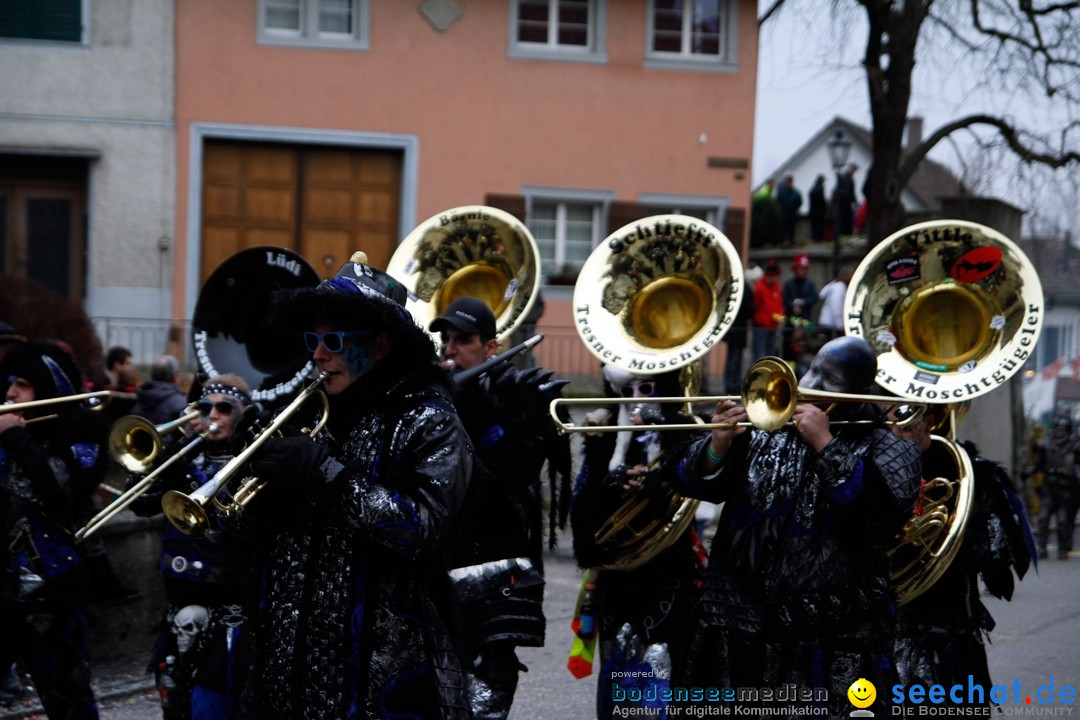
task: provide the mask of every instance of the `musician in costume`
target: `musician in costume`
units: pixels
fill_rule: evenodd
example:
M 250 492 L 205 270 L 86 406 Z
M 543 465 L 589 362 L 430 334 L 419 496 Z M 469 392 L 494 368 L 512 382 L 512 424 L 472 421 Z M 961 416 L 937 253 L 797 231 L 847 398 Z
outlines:
M 915 684 L 948 686 L 973 684 L 988 688 L 992 687 L 985 647 L 995 623 L 981 599 L 980 579 L 990 595 L 1010 601 L 1014 587 L 1013 573 L 1021 581 L 1034 557 L 1034 546 L 1021 499 L 1013 490 L 1004 467 L 980 455 L 974 443 L 965 442 L 961 445 L 972 461 L 973 501 L 959 550 L 940 578 L 930 588 L 899 607 L 895 655 L 900 684 L 910 687 Z M 914 443 L 922 453 L 923 478 L 957 478 L 956 460 L 940 443 L 931 441 L 931 428 L 942 420 L 947 407 L 930 404 L 922 417 L 905 426 L 893 425 L 893 433 Z M 919 502 L 922 507 L 928 498 L 920 496 Z
M 562 484 L 564 498 L 570 470 L 569 438 L 558 434 L 547 413 L 551 400 L 560 397 L 565 381 L 551 381 L 551 373 L 540 373 L 538 367 L 520 373 L 507 361 L 466 380 L 467 373 L 497 355 L 496 322 L 492 311 L 477 298 L 461 297 L 449 305 L 443 315 L 430 322 L 430 331 L 442 333 L 444 366 L 456 373 L 456 397 L 461 418 L 477 453 L 466 501 L 445 553 L 451 572 L 456 607 L 453 630 L 469 677 L 471 707 L 475 720 L 503 720 L 508 716 L 522 666 L 514 649 L 519 646 L 543 646 L 545 637 L 545 619 L 542 611 L 544 534 L 541 471 L 547 460 L 552 491 L 552 528 L 559 508 L 555 487 Z
M 834 419 L 876 419 L 876 408 L 856 403 L 840 403 L 828 414 L 815 403 L 798 404 L 790 423 L 771 433 L 742 426 L 714 430 L 690 443 L 678 468 L 683 493 L 725 504 L 713 541 L 695 631 L 678 678 L 680 686 L 780 687 L 793 683 L 801 690 L 827 689 L 829 715 L 837 717 L 851 711 L 846 692 L 853 682 L 864 677 L 880 690 L 871 711 L 887 715 L 884 689 L 897 682 L 892 660 L 894 617 L 887 549 L 912 512 L 921 475 L 918 449 L 879 424 L 837 424 Z M 861 339 L 845 337 L 826 342 L 799 383 L 801 388 L 852 393 L 873 385 L 877 361 L 872 347 Z M 746 409 L 727 400 L 718 404 L 712 421 L 722 423 L 747 422 Z
M 108 421 L 76 401 L 0 414 L 0 561 L 3 567 L 0 603 L 0 659 L 18 658 L 29 671 L 47 716 L 54 719 L 97 719 L 98 711 L 90 684 L 87 619 L 83 607 L 87 599 L 86 567 L 72 536 L 81 510 L 104 475 L 108 458 L 105 449 Z M 82 377 L 70 355 L 52 343 L 26 342 L 9 347 L 0 366 L 0 376 L 7 403 L 23 403 L 81 394 Z
M 163 536 L 158 568 L 164 582 L 167 604 L 148 669 L 155 674 L 159 686 L 173 685 L 161 699 L 165 719 L 226 720 L 235 716 L 236 706 L 250 678 L 254 652 L 252 618 L 257 580 L 257 548 L 251 537 L 236 532 L 211 506 L 207 508 L 211 526 L 205 537 L 184 533 L 170 526 Z M 189 493 L 204 484 L 242 448 L 247 437 L 242 431 L 255 410 L 248 384 L 236 374 L 215 375 L 204 384 L 197 405 L 201 416 L 189 427 L 190 436 L 172 444 L 156 463 L 158 467 L 180 451 L 185 453 L 182 459 L 173 462 L 158 476 L 151 487 L 129 506 L 140 517 L 161 514 L 163 494 L 171 490 Z M 128 482 L 129 488 L 142 478 L 133 475 Z M 200 444 L 195 448 L 185 450 L 192 441 Z
M 1055 419 L 1051 433 L 1041 442 L 1033 472 L 1043 472 L 1043 480 L 1040 490 L 1040 506 L 1037 523 L 1037 538 L 1040 558 L 1046 558 L 1052 518 L 1054 522 L 1057 544 L 1057 560 L 1067 560 L 1072 549 L 1076 513 L 1080 502 L 1080 465 L 1080 442 L 1074 434 L 1072 420 L 1068 414 L 1059 414 Z
M 244 716 L 261 720 L 312 718 L 468 718 L 467 686 L 443 620 L 446 572 L 439 553 L 463 503 L 473 462 L 472 448 L 452 402 L 450 373 L 438 366 L 434 342 L 404 309 L 406 290 L 388 274 L 370 268 L 359 255 L 320 285 L 275 295 L 275 310 L 283 326 L 302 333 L 318 370 L 328 374 L 322 386 L 329 399 L 329 422 L 314 440 L 306 436 L 269 438 L 255 451 L 251 471 L 267 484 L 243 514 L 263 527 L 257 683 Z
M 584 455 L 571 512 L 576 561 L 589 573 L 589 589 L 575 624 L 579 635 L 587 634 L 594 613 L 601 658 L 597 674 L 597 718 L 610 718 L 635 705 L 657 711 L 652 717 L 668 717 L 661 694 L 671 686 L 672 659 L 682 654 L 705 561 L 705 550 L 692 523 L 693 509 L 675 536 L 661 538 L 671 544 L 651 558 L 649 544 L 662 541 L 654 536 L 633 551 L 642 557 L 626 557 L 595 538 L 600 525 L 625 503 L 652 497 L 652 509 L 668 507 L 667 489 L 673 480 L 680 448 L 692 433 L 688 431 L 650 431 L 650 425 L 693 423 L 693 418 L 679 411 L 674 404 L 649 403 L 649 397 L 682 395 L 677 371 L 656 375 L 636 375 L 608 364 L 602 370 L 608 395 L 640 399 L 640 405 L 616 404 L 592 417 L 593 423 L 610 420 L 621 426 L 641 425 L 640 432 L 597 433 L 584 437 Z

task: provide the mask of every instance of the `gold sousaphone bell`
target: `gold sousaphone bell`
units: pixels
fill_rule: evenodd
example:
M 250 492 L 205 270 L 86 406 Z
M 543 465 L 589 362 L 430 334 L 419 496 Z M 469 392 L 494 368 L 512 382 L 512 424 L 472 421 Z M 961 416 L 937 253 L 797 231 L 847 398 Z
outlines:
M 718 228 L 696 218 L 680 215 L 656 215 L 626 225 L 609 236 L 593 251 L 581 270 L 574 291 L 574 323 L 588 350 L 601 361 L 636 374 L 656 374 L 688 366 L 703 357 L 732 326 L 744 289 L 742 265 L 734 246 Z
M 420 224 L 403 240 L 388 264 L 387 273 L 403 284 L 408 292 L 406 308 L 425 331 L 434 319 L 442 315 L 453 301 L 466 296 L 480 299 L 492 310 L 496 321 L 496 338 L 502 342 L 525 320 L 537 297 L 540 281 L 540 256 L 535 240 L 525 225 L 511 214 L 493 207 L 475 205 L 456 207 L 437 214 Z
M 653 375 L 677 369 L 688 395 L 696 394 L 700 361 L 732 326 L 744 292 L 742 265 L 734 246 L 719 229 L 695 217 L 673 214 L 647 217 L 616 230 L 593 251 L 582 268 L 574 290 L 574 322 L 579 335 L 591 353 L 601 361 L 638 375 Z M 632 495 L 609 517 L 599 524 L 593 540 L 613 559 L 601 567 L 606 569 L 631 570 L 653 559 L 675 542 L 692 522 L 699 501 L 683 497 L 667 487 L 663 492 L 648 497 Z
M 876 349 L 878 365 L 877 383 L 894 394 L 916 403 L 935 403 L 950 406 L 949 438 L 935 438 L 935 442 L 945 442 L 956 463 L 956 478 L 929 478 L 923 513 L 912 516 L 892 548 L 894 590 L 900 603 L 907 603 L 931 587 L 947 570 L 961 544 L 973 499 L 971 462 L 954 437 L 959 412 L 970 400 L 1000 387 L 1021 368 L 1033 350 L 1042 326 L 1044 309 L 1042 288 L 1031 262 L 1012 241 L 987 226 L 961 220 L 942 220 L 917 224 L 898 231 L 870 251 L 854 273 L 845 300 L 845 333 L 866 339 Z

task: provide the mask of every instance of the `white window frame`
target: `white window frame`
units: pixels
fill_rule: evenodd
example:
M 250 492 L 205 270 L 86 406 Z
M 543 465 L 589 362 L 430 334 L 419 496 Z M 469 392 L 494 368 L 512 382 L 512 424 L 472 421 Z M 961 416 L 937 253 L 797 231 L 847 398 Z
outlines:
M 258 0 L 257 25 L 257 42 L 261 45 L 277 45 L 299 47 L 329 48 L 351 50 L 369 50 L 370 0 L 350 0 L 354 27 L 351 33 L 320 32 L 318 28 L 320 4 L 321 0 L 300 0 L 300 28 L 295 30 L 268 28 L 266 22 L 269 0 Z
M 526 225 L 532 218 L 534 203 L 556 204 L 555 252 L 554 263 L 557 268 L 566 263 L 566 244 L 567 204 L 591 204 L 593 208 L 593 224 L 590 251 L 596 248 L 607 235 L 606 227 L 610 206 L 615 197 L 615 192 L 583 190 L 572 190 L 552 188 L 525 187 L 522 192 L 526 206 Z M 548 285 L 546 273 L 541 280 L 544 287 L 551 289 L 553 298 L 562 296 L 560 288 L 564 288 L 567 300 L 572 296 L 573 285 Z
M 557 40 L 558 24 L 558 0 L 549 0 L 550 17 L 555 19 L 549 24 L 549 37 L 546 43 L 522 42 L 518 40 L 519 11 L 519 0 L 509 0 L 508 58 L 549 60 L 596 63 L 607 63 L 606 44 L 606 16 L 607 0 L 589 0 L 589 13 L 588 42 L 586 46 L 568 45 L 559 44 Z
M 686 210 L 704 211 L 706 216 L 703 220 L 722 231 L 727 208 L 731 205 L 731 199 L 727 197 L 684 195 L 661 193 L 639 193 L 638 202 L 649 210 L 650 214 L 684 214 Z
M 645 67 L 652 69 L 691 70 L 699 71 L 731 73 L 738 71 L 737 55 L 738 0 L 721 0 L 719 13 L 722 25 L 720 35 L 721 51 L 719 55 L 696 54 L 690 51 L 689 46 L 692 28 L 692 13 L 683 13 L 682 49 L 679 53 L 669 52 L 660 52 L 652 50 L 654 33 L 655 0 L 648 0 L 647 5 L 645 48 Z M 692 0 L 685 0 L 687 5 L 692 5 Z

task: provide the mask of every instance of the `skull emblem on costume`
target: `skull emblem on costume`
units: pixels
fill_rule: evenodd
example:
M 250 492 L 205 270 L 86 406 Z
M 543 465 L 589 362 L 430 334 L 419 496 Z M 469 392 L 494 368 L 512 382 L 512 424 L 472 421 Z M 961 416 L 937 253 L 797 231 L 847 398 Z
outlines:
M 197 605 L 188 605 L 175 614 L 173 631 L 177 638 L 178 649 L 182 653 L 186 653 L 193 644 L 199 634 L 207 627 L 209 620 L 209 613 L 205 607 Z

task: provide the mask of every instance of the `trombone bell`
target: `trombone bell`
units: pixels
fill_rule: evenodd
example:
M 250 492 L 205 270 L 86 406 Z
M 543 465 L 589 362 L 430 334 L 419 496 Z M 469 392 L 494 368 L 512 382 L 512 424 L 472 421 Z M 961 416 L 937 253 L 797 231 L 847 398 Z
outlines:
M 208 502 L 198 491 L 191 496 L 171 489 L 162 496 L 162 509 L 165 516 L 172 525 L 185 534 L 196 537 L 205 537 L 209 531 L 209 517 L 203 506 Z

